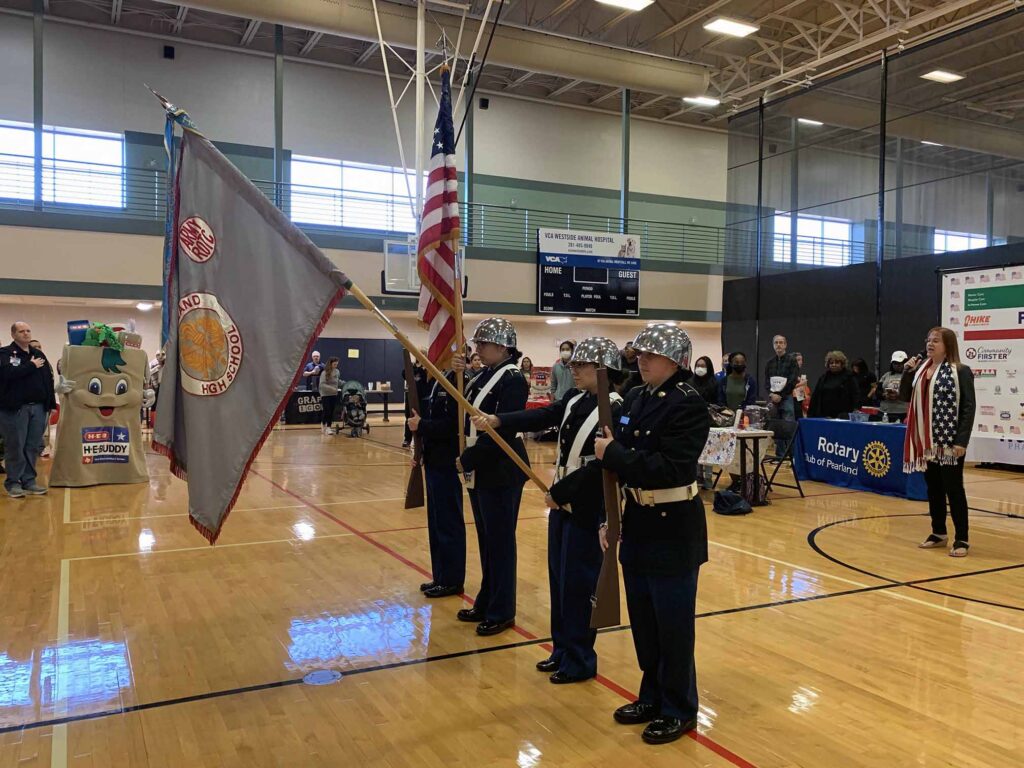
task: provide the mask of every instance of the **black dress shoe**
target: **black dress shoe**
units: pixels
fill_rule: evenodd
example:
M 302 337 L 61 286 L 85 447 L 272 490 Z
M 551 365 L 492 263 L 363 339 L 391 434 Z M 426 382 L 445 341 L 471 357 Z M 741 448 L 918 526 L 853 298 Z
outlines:
M 653 704 L 638 701 L 633 703 L 624 705 L 616 710 L 613 715 L 615 720 L 620 723 L 630 725 L 650 722 L 659 716 L 659 708 Z
M 478 623 L 484 620 L 484 611 L 478 611 L 475 607 L 470 609 L 463 609 L 458 611 L 457 618 L 460 621 L 470 623 Z
M 485 620 L 479 623 L 476 629 L 477 634 L 483 636 L 488 636 L 500 633 L 510 628 L 514 625 L 514 618 L 503 621 L 499 621 Z
M 462 585 L 452 586 L 435 585 L 423 592 L 424 596 L 428 598 L 440 598 L 455 595 L 459 595 L 462 593 L 463 589 Z
M 697 726 L 696 718 L 684 721 L 674 717 L 665 717 L 659 716 L 646 727 L 642 734 L 642 739 L 646 742 L 652 744 L 662 744 L 675 741 Z
M 428 582 L 422 583 L 419 585 L 419 589 L 421 592 L 425 592 L 430 589 L 437 585 L 433 580 Z
M 536 663 L 536 669 L 542 672 L 549 673 L 554 672 L 558 669 L 559 663 L 550 658 Z
M 560 671 L 557 671 L 550 676 L 549 681 L 554 684 L 567 684 L 581 682 L 591 679 L 593 675 L 585 677 L 576 677 Z

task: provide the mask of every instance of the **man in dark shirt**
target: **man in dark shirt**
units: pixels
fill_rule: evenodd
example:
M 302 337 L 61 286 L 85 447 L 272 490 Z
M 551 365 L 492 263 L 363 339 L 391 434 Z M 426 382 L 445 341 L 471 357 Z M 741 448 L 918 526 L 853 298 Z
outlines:
M 305 367 L 302 376 L 305 380 L 307 390 L 317 392 L 319 391 L 319 386 L 320 376 L 323 370 L 323 367 L 320 362 L 320 353 L 317 351 L 312 351 L 311 360 Z
M 799 370 L 794 356 L 787 354 L 787 339 L 781 335 L 776 335 L 773 339 L 773 345 L 776 355 L 767 363 L 765 371 L 765 386 L 769 394 L 769 403 L 778 418 L 787 421 L 795 421 L 795 408 L 792 394 L 799 377 Z M 776 454 L 781 456 L 786 447 L 785 441 L 776 440 Z
M 30 326 L 24 322 L 15 322 L 11 327 L 12 344 L 0 349 L 0 432 L 4 438 L 6 465 L 5 488 L 10 498 L 23 498 L 26 494 L 41 495 L 48 491 L 37 483 L 35 466 L 41 446 L 43 432 L 46 427 L 46 413 L 55 407 L 53 379 L 49 363 L 41 351 L 31 347 L 32 333 Z

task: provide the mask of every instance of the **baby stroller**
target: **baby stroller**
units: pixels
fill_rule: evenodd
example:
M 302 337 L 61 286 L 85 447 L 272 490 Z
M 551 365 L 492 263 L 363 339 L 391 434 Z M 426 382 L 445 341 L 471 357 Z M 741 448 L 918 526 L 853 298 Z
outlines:
M 367 423 L 367 403 L 364 393 L 364 389 L 360 382 L 352 380 L 345 382 L 342 388 L 341 401 L 342 419 L 345 428 L 349 430 L 349 437 L 359 437 L 364 429 L 368 434 L 370 427 Z

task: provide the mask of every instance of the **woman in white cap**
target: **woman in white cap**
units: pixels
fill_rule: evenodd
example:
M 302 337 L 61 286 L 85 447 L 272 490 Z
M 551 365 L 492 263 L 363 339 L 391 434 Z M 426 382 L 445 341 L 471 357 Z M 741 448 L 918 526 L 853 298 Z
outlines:
M 477 624 L 476 630 L 479 635 L 494 635 L 513 626 L 516 612 L 516 585 L 517 557 L 515 536 L 520 503 L 526 476 L 485 431 L 478 433 L 478 427 L 466 417 L 466 448 L 459 458 L 475 519 L 481 560 L 482 582 L 473 607 L 458 612 L 458 620 Z M 466 399 L 485 414 L 525 409 L 530 387 L 517 365 L 520 356 L 514 325 L 502 318 L 488 318 L 477 325 L 472 340 L 485 368 L 466 385 Z M 498 433 L 525 462 L 529 463 L 524 444 L 516 430 L 502 427 Z M 464 367 L 464 362 L 459 359 L 452 362 L 455 368 Z
M 492 427 L 535 432 L 558 426 L 559 449 L 555 480 L 546 499 L 549 508 L 548 543 L 548 564 L 551 607 L 550 623 L 554 649 L 550 657 L 536 664 L 538 670 L 551 673 L 549 680 L 555 684 L 575 683 L 592 678 L 597 674 L 596 631 L 590 628 L 592 604 L 603 559 L 598 530 L 605 519 L 601 468 L 594 455 L 594 443 L 598 419 L 597 402 L 597 368 L 606 366 L 610 385 L 623 380 L 626 374 L 620 370 L 620 352 L 612 341 L 602 336 L 584 339 L 574 350 L 569 365 L 576 386 L 561 399 L 545 407 L 473 418 L 481 428 L 485 418 Z M 613 422 L 618 419 L 621 397 L 613 391 L 611 395 Z
M 908 404 L 900 399 L 899 391 L 904 365 L 908 358 L 907 353 L 901 350 L 896 350 L 892 356 L 889 370 L 883 373 L 879 380 L 879 390 L 881 394 L 880 403 L 880 410 L 885 414 L 888 421 L 895 422 L 903 422 L 907 416 Z

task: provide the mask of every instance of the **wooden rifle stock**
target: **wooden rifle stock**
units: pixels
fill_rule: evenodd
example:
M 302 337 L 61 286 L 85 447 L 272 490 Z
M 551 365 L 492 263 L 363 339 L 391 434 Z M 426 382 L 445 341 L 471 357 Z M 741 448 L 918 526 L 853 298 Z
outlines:
M 592 600 L 593 607 L 590 626 L 594 629 L 620 625 L 620 599 L 617 551 L 620 532 L 620 511 L 621 507 L 618 480 L 615 473 L 607 469 L 602 470 L 604 505 L 606 514 L 608 547 L 604 554 L 595 595 Z M 604 427 L 613 428 L 607 367 L 602 366 L 597 369 L 597 399 L 599 431 L 603 435 Z
M 422 439 L 417 432 L 413 432 L 413 455 L 414 465 L 411 469 L 406 491 L 404 509 L 410 509 L 423 507 L 425 503 L 424 492 L 424 482 L 422 462 Z M 422 415 L 413 367 L 412 359 L 408 351 L 403 349 L 404 369 L 407 388 L 406 396 L 410 407 L 410 415 L 414 411 L 418 414 Z

